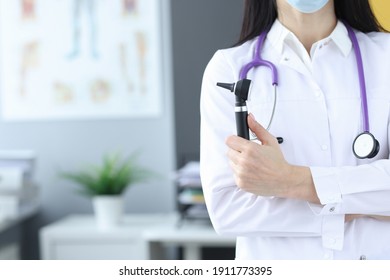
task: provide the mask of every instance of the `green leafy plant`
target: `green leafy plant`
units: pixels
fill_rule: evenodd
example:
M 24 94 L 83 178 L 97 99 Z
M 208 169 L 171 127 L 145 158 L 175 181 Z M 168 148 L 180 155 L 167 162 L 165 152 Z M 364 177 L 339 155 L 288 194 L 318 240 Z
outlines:
M 83 187 L 81 192 L 89 196 L 104 195 L 121 195 L 129 186 L 139 182 L 145 181 L 153 175 L 152 172 L 140 166 L 136 162 L 136 155 L 132 155 L 123 159 L 119 154 L 110 154 L 104 156 L 101 165 L 92 165 L 85 169 L 77 172 L 65 172 L 61 173 L 61 176 L 66 179 L 74 182 Z

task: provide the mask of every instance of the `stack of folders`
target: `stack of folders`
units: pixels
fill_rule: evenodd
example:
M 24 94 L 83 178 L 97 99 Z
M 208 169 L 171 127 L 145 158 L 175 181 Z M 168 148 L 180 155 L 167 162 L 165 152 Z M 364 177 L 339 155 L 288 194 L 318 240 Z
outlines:
M 30 151 L 0 151 L 0 222 L 8 220 L 12 220 L 20 218 L 28 213 L 30 209 L 35 207 L 38 202 L 39 191 L 37 186 L 34 182 L 33 176 L 34 172 L 35 156 L 34 152 Z
M 199 161 L 190 161 L 177 171 L 177 175 L 176 180 L 181 190 L 178 195 L 178 200 L 179 204 L 187 206 L 188 207 L 184 207 L 185 211 L 184 216 L 191 218 L 195 218 L 208 219 L 208 215 L 207 210 L 204 199 L 201 182 L 200 171 L 200 165 Z
M 191 161 L 187 163 L 182 167 L 182 168 L 177 171 L 177 181 L 181 187 L 193 187 L 198 188 L 196 187 L 201 187 L 200 168 L 200 163 L 197 161 Z

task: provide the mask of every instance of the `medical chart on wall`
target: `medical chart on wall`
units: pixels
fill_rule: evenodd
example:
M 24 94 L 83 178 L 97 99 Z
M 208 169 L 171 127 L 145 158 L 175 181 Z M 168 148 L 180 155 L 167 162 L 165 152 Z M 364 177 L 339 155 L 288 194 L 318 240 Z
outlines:
M 162 110 L 163 81 L 162 76 L 162 13 L 159 0 L 0 0 L 0 74 L 1 115 L 4 120 L 15 121 L 26 121 L 58 119 L 131 118 L 158 116 Z

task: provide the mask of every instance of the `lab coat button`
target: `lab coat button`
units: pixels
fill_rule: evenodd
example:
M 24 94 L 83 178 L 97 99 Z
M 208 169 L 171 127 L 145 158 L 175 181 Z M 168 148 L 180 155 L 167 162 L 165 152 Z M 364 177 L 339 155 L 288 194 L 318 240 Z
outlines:
M 335 207 L 331 207 L 329 210 L 329 212 L 334 212 L 335 211 Z
M 328 150 L 328 146 L 327 145 L 323 145 L 322 144 L 321 149 L 324 151 Z

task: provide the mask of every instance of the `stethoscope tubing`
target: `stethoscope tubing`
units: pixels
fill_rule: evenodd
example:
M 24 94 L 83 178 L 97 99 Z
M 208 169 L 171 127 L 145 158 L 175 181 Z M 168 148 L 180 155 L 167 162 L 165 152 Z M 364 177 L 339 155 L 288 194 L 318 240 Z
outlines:
M 367 95 L 365 79 L 364 69 L 362 57 L 360 47 L 355 33 L 352 29 L 348 24 L 344 23 L 346 27 L 353 46 L 356 59 L 358 73 L 361 99 L 363 112 L 363 126 L 364 132 L 369 132 L 370 130 L 369 123 L 368 104 L 367 99 Z
M 262 59 L 261 54 L 261 50 L 262 50 L 267 33 L 263 32 L 259 37 L 257 43 L 254 56 L 252 61 L 247 64 L 243 66 L 239 74 L 240 80 L 245 79 L 246 79 L 248 72 L 253 68 L 260 67 L 258 66 L 263 66 L 267 67 L 271 70 L 272 74 L 272 85 L 278 85 L 278 72 L 275 65 L 269 61 Z
M 361 51 L 356 35 L 352 28 L 345 21 L 344 24 L 346 28 L 355 54 L 358 74 L 363 115 L 363 132 L 356 137 L 353 143 L 353 151 L 356 156 L 361 159 L 366 158 L 374 158 L 379 151 L 379 143 L 370 132 L 369 121 L 367 94 L 363 62 Z M 276 89 L 279 83 L 277 67 L 269 61 L 265 60 L 261 57 L 261 52 L 268 32 L 266 31 L 260 34 L 257 40 L 252 61 L 244 65 L 241 69 L 239 76 L 240 80 L 247 79 L 248 72 L 252 69 L 260 66 L 264 66 L 270 69 L 272 74 L 272 84 L 274 87 L 274 105 L 270 121 L 267 127 L 267 131 L 270 128 L 275 112 L 277 96 L 277 91 Z M 365 155 L 359 155 L 356 151 L 355 143 L 360 143 L 356 139 L 368 136 L 372 138 L 373 145 L 369 154 Z
M 363 62 L 360 47 L 355 33 L 348 23 L 343 22 L 347 30 L 352 43 L 356 59 L 358 75 L 359 79 L 360 93 L 362 105 L 363 117 L 363 128 L 364 132 L 370 132 L 369 121 L 368 107 L 366 86 Z M 276 86 L 279 84 L 278 77 L 278 72 L 275 65 L 271 62 L 263 59 L 261 56 L 261 51 L 263 47 L 267 34 L 267 32 L 262 32 L 259 36 L 256 44 L 254 56 L 252 61 L 246 64 L 242 67 L 239 75 L 240 79 L 246 79 L 248 74 L 251 69 L 261 66 L 267 67 L 271 70 L 272 74 L 272 85 Z

